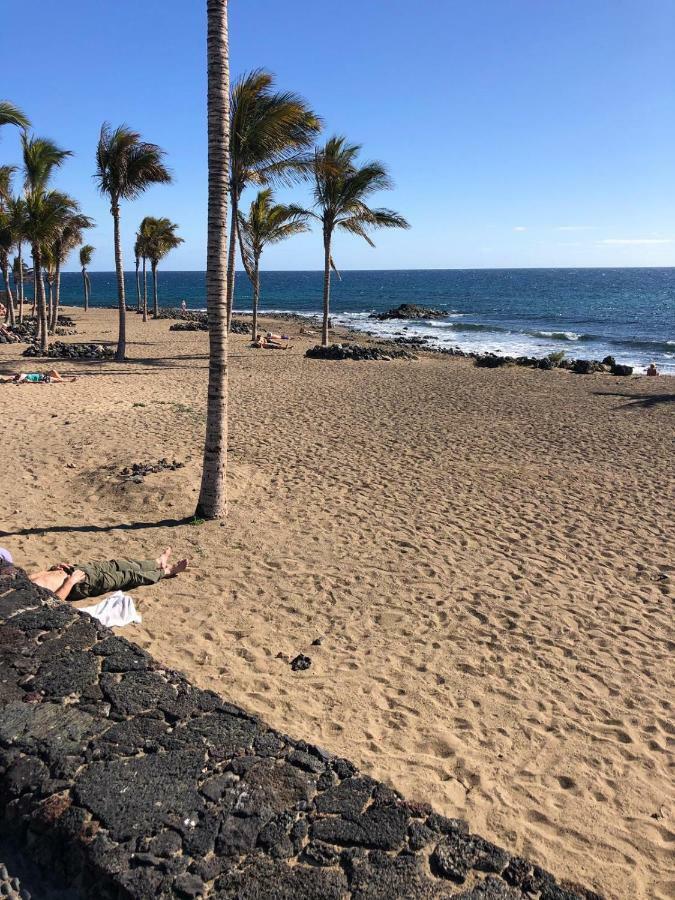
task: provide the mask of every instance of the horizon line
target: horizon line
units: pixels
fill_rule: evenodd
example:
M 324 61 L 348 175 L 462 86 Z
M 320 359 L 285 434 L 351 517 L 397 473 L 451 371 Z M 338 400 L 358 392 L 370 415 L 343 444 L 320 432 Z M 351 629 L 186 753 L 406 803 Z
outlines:
M 567 266 L 480 266 L 458 267 L 428 267 L 367 269 L 349 268 L 341 268 L 339 272 L 426 272 L 437 271 L 441 272 L 492 271 L 558 271 L 581 270 L 629 270 L 652 269 L 675 269 L 675 264 L 663 265 L 605 266 L 601 265 Z M 261 273 L 308 273 L 323 274 L 324 270 L 320 269 L 260 269 Z M 162 269 L 158 271 L 164 274 L 181 273 L 186 274 L 205 273 L 207 269 Z M 87 269 L 88 274 L 107 274 L 116 275 L 116 269 Z M 62 270 L 61 274 L 76 274 L 82 276 L 81 268 L 73 270 Z M 124 269 L 124 273 L 135 277 L 136 271 Z M 245 275 L 245 269 L 235 269 L 235 274 Z

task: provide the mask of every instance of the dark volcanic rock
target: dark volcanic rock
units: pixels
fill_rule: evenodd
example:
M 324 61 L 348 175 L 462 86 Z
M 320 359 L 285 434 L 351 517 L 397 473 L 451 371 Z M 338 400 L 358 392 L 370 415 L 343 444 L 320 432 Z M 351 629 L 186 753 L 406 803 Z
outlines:
M 305 356 L 314 359 L 367 361 L 368 360 L 381 360 L 388 361 L 395 358 L 410 359 L 417 358 L 407 350 L 395 347 L 387 348 L 375 346 L 368 346 L 357 344 L 333 344 L 325 347 L 318 345 L 306 351 Z
M 413 320 L 420 319 L 439 319 L 447 317 L 447 312 L 440 310 L 415 304 L 402 304 L 383 313 L 374 313 L 370 315 L 370 318 L 378 320 L 403 319 Z
M 618 364 L 614 363 L 611 367 L 611 374 L 615 376 L 631 376 L 633 373 L 633 367 L 626 365 Z

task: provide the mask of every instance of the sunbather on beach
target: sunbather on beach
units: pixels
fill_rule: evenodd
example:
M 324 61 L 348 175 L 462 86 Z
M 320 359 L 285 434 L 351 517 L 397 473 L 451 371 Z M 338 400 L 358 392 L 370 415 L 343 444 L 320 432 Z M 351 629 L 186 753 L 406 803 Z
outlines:
M 5 338 L 6 342 L 13 343 L 18 342 L 19 338 L 4 324 L 0 324 L 0 335 Z
M 141 586 L 154 584 L 164 578 L 174 577 L 186 570 L 188 563 L 187 559 L 183 559 L 174 564 L 170 564 L 171 548 L 166 548 L 157 559 L 137 560 L 124 558 L 73 565 L 62 563 L 48 570 L 39 572 L 29 576 L 32 581 L 40 586 L 52 591 L 61 600 L 79 600 L 100 595 L 118 590 L 128 590 Z
M 258 334 L 252 344 L 250 345 L 257 348 L 277 350 L 275 349 L 284 350 L 288 349 L 291 345 L 287 343 L 283 344 L 276 340 L 272 340 L 259 334 Z M 282 336 L 278 336 L 280 341 Z M 288 337 L 283 339 L 288 340 Z
M 14 376 L 4 379 L 0 379 L 0 383 L 8 383 L 19 384 L 36 383 L 40 384 L 72 382 L 76 381 L 76 376 L 62 376 L 55 370 L 51 370 L 46 373 L 18 373 Z

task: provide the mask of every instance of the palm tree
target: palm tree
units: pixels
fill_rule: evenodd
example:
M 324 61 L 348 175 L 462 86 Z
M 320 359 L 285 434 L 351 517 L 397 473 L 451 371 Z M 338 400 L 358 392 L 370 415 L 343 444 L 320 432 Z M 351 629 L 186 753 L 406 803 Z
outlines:
M 143 316 L 142 321 L 147 323 L 148 305 L 147 262 L 149 255 L 149 240 L 155 226 L 156 218 L 147 215 L 142 221 L 137 232 L 136 245 L 142 261 L 143 295 L 143 304 L 142 302 Z
M 309 160 L 303 152 L 310 147 L 321 128 L 321 121 L 312 111 L 302 97 L 292 92 L 274 92 L 274 76 L 262 70 L 255 70 L 239 79 L 233 88 L 231 102 L 230 159 L 231 171 L 230 191 L 231 197 L 231 214 L 227 293 L 228 327 L 231 319 L 234 289 L 238 214 L 238 206 L 244 188 L 250 183 L 265 184 L 276 181 L 289 182 L 306 173 Z
M 139 234 L 137 232 L 134 244 L 135 270 L 135 279 L 137 298 L 137 312 L 140 312 L 142 307 L 140 283 L 140 273 L 139 275 L 140 260 L 142 253 L 142 242 Z
M 228 399 L 227 340 L 227 220 L 230 171 L 229 158 L 230 136 L 229 52 L 228 35 L 228 0 L 207 0 L 207 119 L 208 141 L 208 217 L 207 242 L 206 296 L 209 325 L 209 370 L 205 442 L 201 485 L 196 515 L 208 519 L 222 518 L 227 512 L 226 470 L 227 458 L 227 409 Z
M 91 219 L 80 212 L 78 203 L 71 199 L 70 208 L 64 215 L 58 227 L 53 246 L 53 252 L 55 263 L 55 286 L 49 330 L 51 334 L 55 333 L 57 323 L 60 298 L 61 267 L 66 261 L 72 250 L 82 243 L 82 231 L 87 228 L 93 227 L 94 223 Z
M 150 229 L 145 239 L 147 242 L 145 246 L 146 253 L 151 262 L 153 285 L 153 318 L 157 318 L 159 313 L 158 296 L 158 284 L 157 271 L 160 260 L 166 257 L 170 251 L 185 241 L 174 233 L 178 226 L 165 217 L 156 219 L 151 219 Z
M 19 323 L 23 323 L 24 299 L 24 278 L 23 243 L 26 238 L 26 204 L 24 199 L 20 197 L 14 197 L 9 201 L 8 206 L 17 254 L 14 261 L 13 271 L 14 281 L 19 307 Z
M 13 125 L 20 128 L 25 132 L 30 126 L 30 122 L 20 109 L 8 101 L 0 101 L 0 126 L 7 125 Z
M 335 269 L 331 251 L 332 239 L 336 228 L 361 237 L 371 246 L 375 246 L 368 233 L 372 228 L 410 228 L 409 224 L 400 214 L 385 208 L 370 208 L 365 201 L 369 196 L 378 191 L 391 188 L 392 184 L 385 166 L 379 162 L 371 162 L 358 166 L 357 158 L 361 146 L 347 144 L 345 137 L 335 136 L 328 140 L 323 148 L 317 148 L 314 161 L 314 209 L 306 211 L 308 215 L 319 221 L 322 226 L 324 250 L 324 276 L 322 345 L 327 346 L 330 297 L 331 269 Z
M 7 310 L 6 319 L 10 325 L 15 325 L 15 320 L 14 299 L 12 293 L 9 274 L 9 256 L 14 245 L 14 234 L 12 229 L 10 215 L 6 210 L 0 207 L 0 273 L 2 274 L 7 300 Z
M 25 183 L 25 237 L 30 244 L 33 259 L 34 294 L 38 317 L 38 336 L 42 351 L 47 350 L 47 320 L 44 287 L 42 276 L 43 249 L 50 246 L 57 236 L 59 224 L 68 210 L 72 210 L 72 201 L 62 193 L 47 189 L 49 181 L 55 169 L 61 166 L 71 152 L 60 149 L 49 139 L 30 137 L 24 134 L 22 140 Z
M 156 145 L 142 141 L 140 134 L 123 125 L 113 130 L 108 123 L 103 123 L 96 153 L 97 167 L 96 176 L 100 192 L 109 198 L 114 227 L 115 262 L 117 275 L 119 312 L 119 330 L 116 361 L 125 360 L 126 344 L 126 304 L 120 230 L 120 201 L 137 199 L 151 184 L 171 183 L 171 176 L 163 164 L 164 151 Z
M 79 260 L 81 268 L 83 280 L 83 288 L 84 312 L 88 311 L 90 296 L 90 281 L 87 269 L 91 263 L 95 249 L 92 245 L 86 244 L 80 248 L 79 255 Z
M 274 204 L 272 190 L 268 188 L 259 192 L 252 203 L 247 218 L 239 213 L 238 222 L 242 259 L 253 288 L 253 301 L 252 332 L 254 339 L 257 333 L 257 319 L 260 290 L 260 276 L 259 272 L 260 260 L 265 245 L 279 242 L 291 236 L 308 230 L 307 213 L 293 205 Z

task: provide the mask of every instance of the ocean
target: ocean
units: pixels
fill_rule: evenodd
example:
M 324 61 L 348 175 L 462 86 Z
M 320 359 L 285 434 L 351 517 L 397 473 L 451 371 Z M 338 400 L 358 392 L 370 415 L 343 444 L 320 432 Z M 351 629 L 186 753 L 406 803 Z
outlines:
M 333 278 L 331 310 L 335 323 L 357 327 L 386 337 L 402 333 L 428 336 L 435 345 L 472 351 L 541 356 L 564 349 L 568 356 L 600 359 L 610 354 L 619 362 L 634 365 L 640 370 L 653 361 L 663 373 L 675 374 L 675 268 L 432 270 L 344 271 L 340 280 Z M 321 314 L 322 273 L 317 271 L 280 272 L 268 271 L 261 273 L 261 310 Z M 205 306 L 204 272 L 159 272 L 160 304 L 173 307 L 185 300 L 189 308 L 198 309 Z M 447 319 L 418 322 L 379 322 L 368 319 L 370 313 L 383 311 L 403 303 L 415 303 L 447 310 Z M 116 301 L 115 273 L 91 272 L 92 305 L 110 305 Z M 82 281 L 80 273 L 62 274 L 62 303 L 82 304 Z M 235 310 L 250 310 L 251 288 L 244 273 L 236 273 Z M 135 303 L 135 275 L 126 273 L 127 302 Z

